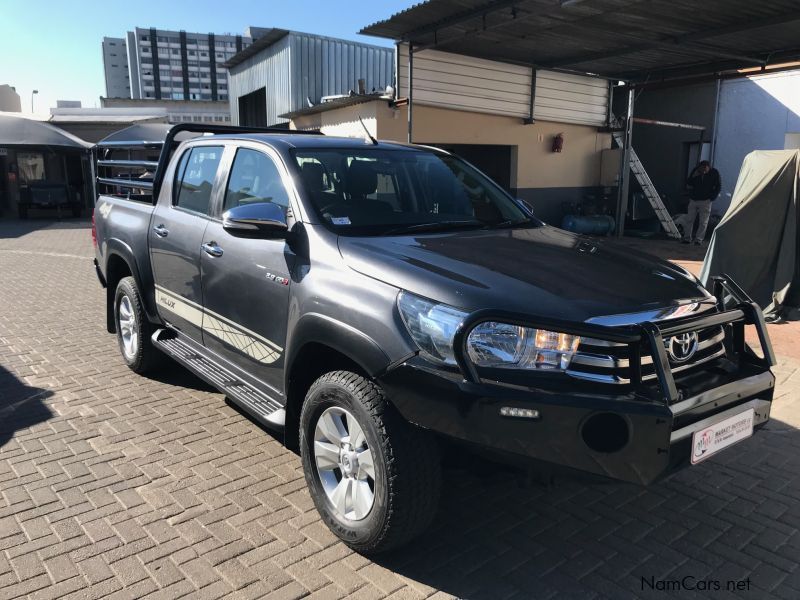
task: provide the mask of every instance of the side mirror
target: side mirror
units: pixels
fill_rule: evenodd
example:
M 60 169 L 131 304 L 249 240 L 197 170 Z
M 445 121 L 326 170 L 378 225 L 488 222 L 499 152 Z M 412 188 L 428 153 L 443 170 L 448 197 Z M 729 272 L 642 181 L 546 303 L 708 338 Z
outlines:
M 222 216 L 224 229 L 233 234 L 253 235 L 267 237 L 282 237 L 288 232 L 288 226 L 283 208 L 276 204 L 268 202 L 258 202 L 234 207 L 225 212 Z
M 533 205 L 527 201 L 519 198 L 517 198 L 517 202 L 523 206 L 532 216 L 534 212 L 534 210 Z

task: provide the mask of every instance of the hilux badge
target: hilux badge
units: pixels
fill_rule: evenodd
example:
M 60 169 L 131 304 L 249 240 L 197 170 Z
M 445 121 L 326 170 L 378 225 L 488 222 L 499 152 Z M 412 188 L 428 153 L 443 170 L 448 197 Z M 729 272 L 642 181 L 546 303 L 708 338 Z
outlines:
M 698 347 L 698 336 L 696 332 L 689 332 L 670 337 L 666 343 L 668 353 L 673 360 L 677 362 L 685 362 L 692 358 Z

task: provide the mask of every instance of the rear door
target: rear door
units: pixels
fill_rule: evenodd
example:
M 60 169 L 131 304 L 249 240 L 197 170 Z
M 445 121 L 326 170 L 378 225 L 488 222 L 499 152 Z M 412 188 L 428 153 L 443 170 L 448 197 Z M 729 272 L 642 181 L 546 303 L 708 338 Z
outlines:
M 186 148 L 180 156 L 169 189 L 163 189 L 160 200 L 153 215 L 149 236 L 157 307 L 162 320 L 202 344 L 202 292 L 200 266 L 201 243 L 209 222 L 213 195 L 216 191 L 219 167 L 224 149 L 223 145 L 198 144 Z
M 232 234 L 223 229 L 221 219 L 210 220 L 202 243 L 216 250 L 213 254 L 203 252 L 200 260 L 202 277 L 205 315 L 204 326 L 204 345 L 260 380 L 278 394 L 282 394 L 284 358 L 290 286 L 296 256 L 284 239 L 259 239 Z M 293 187 L 279 157 L 271 150 L 262 145 L 244 145 L 228 149 L 234 155 L 229 174 L 219 196 L 218 216 L 234 206 L 255 202 L 273 202 L 281 207 L 292 225 L 290 202 Z

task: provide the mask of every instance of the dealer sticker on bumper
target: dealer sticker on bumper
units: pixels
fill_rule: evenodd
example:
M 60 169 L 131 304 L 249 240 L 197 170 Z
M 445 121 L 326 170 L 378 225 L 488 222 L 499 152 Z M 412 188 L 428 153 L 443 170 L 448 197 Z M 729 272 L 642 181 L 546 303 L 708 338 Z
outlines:
M 754 418 L 754 408 L 730 417 L 703 429 L 697 431 L 693 434 L 691 464 L 697 464 L 721 450 L 752 435 Z

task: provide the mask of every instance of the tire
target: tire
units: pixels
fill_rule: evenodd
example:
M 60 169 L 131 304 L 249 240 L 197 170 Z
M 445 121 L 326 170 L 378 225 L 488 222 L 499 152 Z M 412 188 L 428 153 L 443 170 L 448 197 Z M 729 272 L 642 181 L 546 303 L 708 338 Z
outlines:
M 139 374 L 145 374 L 154 370 L 162 357 L 156 348 L 152 345 L 151 336 L 154 331 L 152 324 L 148 321 L 143 309 L 143 303 L 134 278 L 129 276 L 120 280 L 116 289 L 114 303 L 114 314 L 117 339 L 123 359 L 129 368 Z
M 441 464 L 436 440 L 428 433 L 407 423 L 386 400 L 380 387 L 364 377 L 346 370 L 326 373 L 314 382 L 307 393 L 300 416 L 300 448 L 306 480 L 316 508 L 331 531 L 352 549 L 363 554 L 374 554 L 397 548 L 422 533 L 430 524 L 436 513 L 441 485 Z M 336 435 L 347 441 L 336 446 Z M 371 455 L 371 468 L 366 461 L 366 452 Z M 368 501 L 370 490 L 372 494 L 371 505 Z

